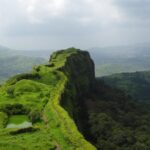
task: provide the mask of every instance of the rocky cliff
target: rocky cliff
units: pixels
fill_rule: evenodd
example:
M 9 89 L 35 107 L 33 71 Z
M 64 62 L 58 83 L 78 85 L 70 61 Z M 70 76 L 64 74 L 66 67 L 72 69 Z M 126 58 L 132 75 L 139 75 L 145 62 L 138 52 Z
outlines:
M 89 143 L 78 130 L 75 121 L 78 124 L 80 112 L 83 102 L 81 98 L 89 93 L 93 88 L 95 81 L 94 64 L 89 55 L 88 52 L 78 50 L 74 48 L 69 49 L 60 51 L 53 53 L 48 64 L 35 67 L 31 73 L 19 75 L 14 77 L 7 81 L 5 85 L 0 88 L 0 125 L 1 129 L 0 131 L 3 139 L 0 143 L 0 148 L 8 150 L 12 149 L 12 147 L 16 149 L 40 149 L 44 147 L 45 150 L 52 149 L 59 149 L 70 150 L 74 149 L 87 150 L 92 150 L 97 149 Z M 19 129 L 15 128 L 11 129 L 6 128 L 7 124 L 10 120 L 9 118 L 14 115 L 26 115 L 33 123 L 32 127 L 23 129 Z M 12 134 L 15 138 L 11 139 Z M 7 144 L 5 143 L 7 138 Z

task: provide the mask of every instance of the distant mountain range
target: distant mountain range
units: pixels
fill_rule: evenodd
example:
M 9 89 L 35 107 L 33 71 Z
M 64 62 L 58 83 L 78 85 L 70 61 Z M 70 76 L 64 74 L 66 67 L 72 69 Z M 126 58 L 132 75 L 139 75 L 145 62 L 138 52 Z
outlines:
M 146 43 L 148 44 L 143 44 L 128 46 L 124 46 L 100 48 L 93 48 L 89 49 L 90 52 L 93 59 L 94 59 L 96 66 L 96 76 L 103 76 L 110 75 L 116 73 L 128 72 L 143 71 L 150 70 L 150 44 Z
M 110 86 L 114 88 L 120 89 L 125 92 L 133 98 L 140 101 L 150 103 L 150 71 L 144 71 L 144 72 L 126 73 L 116 74 L 100 78 L 106 83 Z
M 130 72 L 141 71 L 145 71 L 150 70 L 150 46 L 149 42 L 144 44 L 140 44 L 129 46 L 125 46 L 103 47 L 98 47 L 87 49 L 90 53 L 95 63 L 96 76 L 98 77 L 110 75 L 116 73 Z M 29 70 L 35 65 L 42 64 L 40 63 L 45 63 L 48 59 L 53 50 L 13 50 L 3 46 L 0 46 L 0 82 L 15 74 L 25 72 Z
M 14 75 L 29 71 L 31 70 L 33 66 L 41 64 L 46 62 L 44 58 L 41 53 L 38 53 L 38 55 L 36 55 L 36 50 L 34 53 L 29 51 L 27 53 L 26 51 L 12 50 L 8 48 L 1 46 L 0 47 L 0 83 L 3 83 L 3 81 L 7 80 L 9 77 Z M 46 55 L 45 52 L 44 54 Z
M 3 46 L 0 46 L 0 58 L 2 57 L 7 58 L 5 57 L 18 56 L 26 56 L 31 57 L 35 57 L 39 58 L 38 57 L 46 59 L 49 58 L 50 54 L 54 51 L 50 50 L 44 50 L 46 49 L 42 50 L 15 50 L 7 48 Z

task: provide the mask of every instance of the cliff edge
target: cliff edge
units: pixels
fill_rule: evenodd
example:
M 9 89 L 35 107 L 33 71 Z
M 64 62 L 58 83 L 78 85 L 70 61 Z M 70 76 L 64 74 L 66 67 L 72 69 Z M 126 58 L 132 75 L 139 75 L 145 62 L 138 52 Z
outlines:
M 83 51 L 72 48 L 68 48 L 70 49 L 60 51 L 53 53 L 48 64 L 35 67 L 34 68 L 31 73 L 22 74 L 14 77 L 7 81 L 0 89 L 0 134 L 2 138 L 0 144 L 0 148 L 5 150 L 18 149 L 30 149 L 35 150 L 41 149 L 45 150 L 54 149 L 71 150 L 75 149 L 82 150 L 95 150 L 96 148 L 86 140 L 83 136 L 79 131 L 75 123 L 78 122 L 79 108 L 80 104 L 82 104 L 81 97 L 88 94 L 93 87 L 95 83 L 94 64 L 90 57 L 88 52 Z M 32 126 L 28 127 L 23 127 L 7 128 L 16 119 L 11 119 L 17 117 L 21 117 L 24 116 L 29 119 Z

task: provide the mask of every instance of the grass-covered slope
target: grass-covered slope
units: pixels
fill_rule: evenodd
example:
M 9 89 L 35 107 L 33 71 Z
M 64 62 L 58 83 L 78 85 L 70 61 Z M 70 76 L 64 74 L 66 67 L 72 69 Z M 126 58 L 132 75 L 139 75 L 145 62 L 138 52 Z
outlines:
M 114 87 L 120 89 L 124 91 L 135 99 L 143 102 L 147 102 L 150 103 L 150 71 L 142 71 L 144 72 L 127 73 L 116 74 L 109 76 L 104 77 L 102 78 L 106 83 L 112 87 Z
M 85 140 L 82 134 L 78 130 L 76 125 L 72 118 L 74 114 L 75 98 L 76 98 L 87 93 L 93 83 L 94 85 L 94 72 L 95 71 L 91 72 L 94 68 L 91 60 L 87 52 L 84 52 L 71 48 L 64 51 L 59 51 L 55 53 L 51 56 L 50 62 L 46 65 L 42 65 L 34 68 L 31 73 L 18 75 L 12 78 L 5 83 L 0 89 L 0 138 L 1 136 L 0 145 L 0 150 L 18 150 L 25 149 L 30 150 L 39 149 L 48 150 L 52 149 L 72 150 L 76 149 L 81 150 L 92 150 L 97 149 Z M 27 116 L 32 123 L 32 127 L 24 128 L 20 129 L 16 128 L 11 129 L 7 129 L 6 126 L 9 118 L 14 115 L 23 115 Z M 81 92 L 82 88 L 84 90 Z
M 3 56 L 0 56 L 0 84 L 4 83 L 4 81 L 8 80 L 10 77 L 15 75 L 18 74 L 32 70 L 32 68 L 33 66 L 45 63 L 45 59 L 39 58 L 30 57 L 24 56 L 18 56 L 14 54 L 13 55 L 13 56 L 10 56 L 13 54 L 11 54 L 12 52 L 11 51 L 7 54 L 11 53 L 10 54 L 10 55 L 6 56 L 8 55 L 1 57 Z

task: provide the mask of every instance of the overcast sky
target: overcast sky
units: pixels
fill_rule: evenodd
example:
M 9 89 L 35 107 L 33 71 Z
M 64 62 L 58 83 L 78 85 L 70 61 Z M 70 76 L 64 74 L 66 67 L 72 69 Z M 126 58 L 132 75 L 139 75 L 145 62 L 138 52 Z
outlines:
M 0 0 L 0 44 L 11 48 L 18 49 L 57 49 L 73 46 L 80 48 L 100 47 L 105 46 L 122 45 L 147 42 L 150 42 L 150 0 Z

